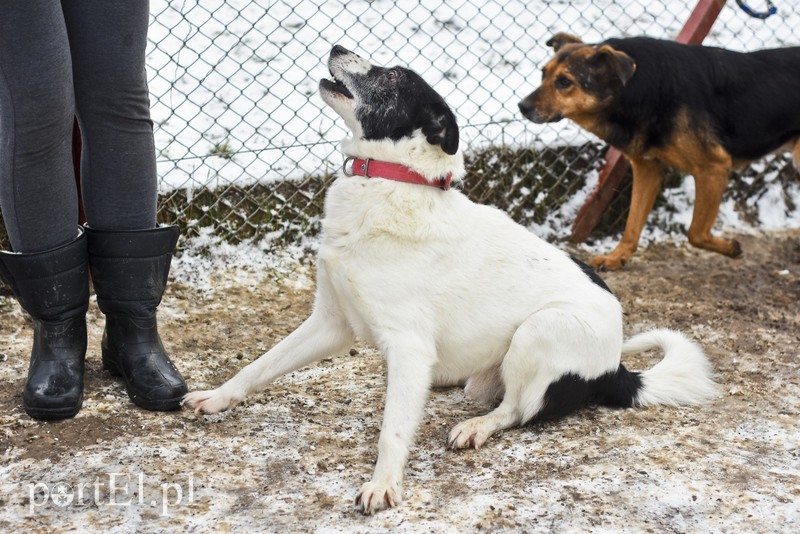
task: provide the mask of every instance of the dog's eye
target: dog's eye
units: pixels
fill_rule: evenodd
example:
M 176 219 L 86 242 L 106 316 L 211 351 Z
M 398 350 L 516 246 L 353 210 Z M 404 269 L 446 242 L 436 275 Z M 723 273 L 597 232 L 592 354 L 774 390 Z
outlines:
M 555 81 L 555 86 L 559 89 L 566 89 L 572 86 L 573 84 L 572 80 L 564 76 L 559 76 Z
M 389 81 L 395 81 L 397 77 L 397 72 L 394 70 L 388 70 L 386 74 L 386 79 Z

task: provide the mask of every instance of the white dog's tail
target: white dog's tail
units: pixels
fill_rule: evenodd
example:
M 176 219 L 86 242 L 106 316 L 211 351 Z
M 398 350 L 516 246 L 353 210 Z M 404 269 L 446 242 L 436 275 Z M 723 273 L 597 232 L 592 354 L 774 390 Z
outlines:
M 664 359 L 648 370 L 637 373 L 641 383 L 637 389 L 633 401 L 633 406 L 644 406 L 660 404 L 676 405 L 683 404 L 698 404 L 708 401 L 717 395 L 719 389 L 714 382 L 712 368 L 701 347 L 681 333 L 666 329 L 657 329 L 634 336 L 622 345 L 622 355 L 636 353 L 658 348 L 664 352 Z

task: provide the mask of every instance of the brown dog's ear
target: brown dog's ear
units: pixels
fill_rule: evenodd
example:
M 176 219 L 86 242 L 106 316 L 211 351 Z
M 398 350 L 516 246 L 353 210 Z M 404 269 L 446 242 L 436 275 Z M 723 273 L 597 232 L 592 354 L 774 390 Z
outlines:
M 608 45 L 602 45 L 597 50 L 599 56 L 608 63 L 619 78 L 624 86 L 631 78 L 634 75 L 636 68 L 635 60 L 623 52 L 617 50 Z
M 563 33 L 558 33 L 552 36 L 545 44 L 553 48 L 556 53 L 560 48 L 566 44 L 573 43 L 582 43 L 581 39 L 572 35 L 561 32 Z

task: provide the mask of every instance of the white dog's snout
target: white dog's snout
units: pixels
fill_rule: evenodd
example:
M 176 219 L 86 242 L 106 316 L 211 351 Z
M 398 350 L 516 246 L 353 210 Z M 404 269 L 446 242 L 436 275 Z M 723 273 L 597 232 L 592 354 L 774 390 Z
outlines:
M 339 45 L 333 47 L 329 58 L 328 65 L 331 73 L 334 77 L 338 78 L 346 73 L 353 74 L 366 74 L 372 66 L 370 62 L 351 51 Z

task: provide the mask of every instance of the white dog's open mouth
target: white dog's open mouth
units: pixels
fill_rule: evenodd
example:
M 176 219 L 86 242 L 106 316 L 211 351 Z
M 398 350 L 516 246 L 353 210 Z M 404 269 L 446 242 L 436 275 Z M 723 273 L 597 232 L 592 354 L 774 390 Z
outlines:
M 344 83 L 334 77 L 331 79 L 322 79 L 320 82 L 320 89 L 333 93 L 341 94 L 343 96 L 347 98 L 352 99 L 353 95 L 345 85 Z

